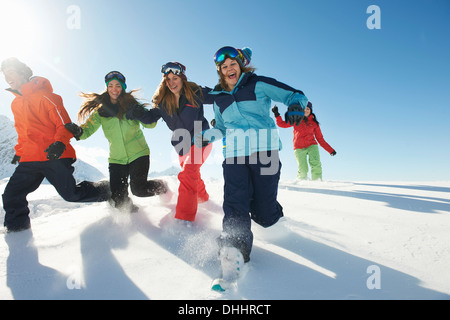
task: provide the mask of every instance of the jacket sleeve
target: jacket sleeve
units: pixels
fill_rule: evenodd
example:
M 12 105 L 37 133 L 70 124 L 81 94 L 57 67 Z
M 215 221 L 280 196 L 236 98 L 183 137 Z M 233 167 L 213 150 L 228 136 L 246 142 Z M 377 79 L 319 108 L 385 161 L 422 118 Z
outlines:
M 276 117 L 276 122 L 279 127 L 284 128 L 288 128 L 294 126 L 286 122 L 282 119 L 281 115 L 280 115 Z
M 322 148 L 324 148 L 327 152 L 331 154 L 335 150 L 325 141 L 319 125 L 317 125 L 314 130 L 314 134 L 316 139 Z
M 21 136 L 23 135 L 18 135 L 17 143 L 14 148 L 15 150 L 15 154 L 18 156 L 22 156 L 22 152 L 23 146 L 25 142 L 25 139 Z M 16 130 L 18 132 L 20 132 L 18 128 L 18 122 L 16 120 L 15 124 Z
M 151 129 L 156 127 L 157 123 L 158 122 L 152 122 L 154 123 L 146 124 L 142 123 L 142 125 L 144 128 Z
M 212 104 L 214 103 L 215 95 L 210 94 L 208 93 L 212 91 L 212 89 L 208 87 L 201 87 L 203 98 L 203 104 Z
M 155 123 L 162 117 L 161 112 L 159 107 L 155 108 L 153 108 L 149 110 L 146 111 L 142 117 L 138 118 L 138 120 L 144 124 L 151 124 Z
M 98 130 L 101 125 L 101 118 L 98 112 L 99 111 L 94 111 L 87 120 L 81 127 L 83 129 L 83 133 L 80 137 L 80 140 L 84 140 L 88 138 Z
M 255 92 L 261 91 L 267 96 L 274 101 L 283 103 L 287 106 L 294 104 L 300 104 L 304 108 L 307 106 L 308 100 L 302 91 L 293 88 L 289 86 L 274 79 L 266 77 L 258 76 Z
M 71 123 L 71 120 L 65 108 L 64 109 L 62 98 L 55 94 L 50 95 L 46 95 L 42 98 L 41 103 L 43 103 L 48 111 L 49 118 L 51 122 L 55 124 L 55 133 L 54 137 L 55 141 L 59 141 L 65 143 L 63 144 L 68 144 L 73 136 L 64 126 L 67 123 Z

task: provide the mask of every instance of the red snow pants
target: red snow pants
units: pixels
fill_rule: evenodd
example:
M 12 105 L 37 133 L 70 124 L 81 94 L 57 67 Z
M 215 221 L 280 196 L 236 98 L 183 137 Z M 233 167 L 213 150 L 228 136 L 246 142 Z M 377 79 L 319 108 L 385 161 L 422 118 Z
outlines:
M 194 221 L 196 216 L 198 204 L 209 200 L 209 195 L 206 190 L 204 182 L 201 177 L 200 170 L 201 167 L 211 153 L 212 148 L 212 144 L 208 144 L 205 148 L 200 149 L 193 145 L 188 154 L 179 157 L 180 167 L 181 165 L 181 172 L 177 175 L 180 183 L 178 191 L 178 199 L 176 209 L 175 218 L 178 219 L 190 221 Z

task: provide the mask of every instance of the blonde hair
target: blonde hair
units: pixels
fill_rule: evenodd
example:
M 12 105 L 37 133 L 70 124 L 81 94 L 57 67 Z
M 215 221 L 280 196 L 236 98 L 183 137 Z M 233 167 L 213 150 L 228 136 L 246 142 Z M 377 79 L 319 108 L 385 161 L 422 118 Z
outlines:
M 154 108 L 161 106 L 171 116 L 177 111 L 179 107 L 178 102 L 175 95 L 171 92 L 167 85 L 167 75 L 164 75 L 160 84 L 156 90 L 152 100 Z M 200 87 L 196 83 L 187 81 L 184 77 L 180 77 L 182 80 L 183 86 L 180 94 L 184 94 L 189 103 L 196 107 L 200 107 L 197 101 L 198 99 L 202 100 L 203 98 L 202 92 Z

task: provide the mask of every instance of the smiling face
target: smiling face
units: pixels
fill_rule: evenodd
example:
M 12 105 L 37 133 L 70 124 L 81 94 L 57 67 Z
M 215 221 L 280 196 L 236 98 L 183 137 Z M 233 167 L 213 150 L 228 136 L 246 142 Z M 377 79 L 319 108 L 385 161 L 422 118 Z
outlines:
M 108 84 L 107 90 L 110 97 L 111 103 L 116 104 L 120 95 L 121 94 L 123 89 L 122 86 L 119 81 L 115 80 L 111 80 Z
M 165 76 L 165 78 L 166 84 L 169 89 L 175 96 L 179 97 L 182 89 L 183 87 L 183 83 L 182 78 L 177 75 L 172 74 L 174 73 L 170 73 Z
M 235 60 L 228 58 L 222 63 L 220 67 L 220 71 L 226 83 L 230 90 L 230 91 L 234 88 L 238 81 L 241 75 L 241 68 L 238 62 Z
M 12 90 L 21 92 L 20 91 L 21 87 L 26 83 L 28 82 L 28 79 L 21 73 L 17 72 L 14 68 L 10 67 L 8 67 L 3 70 L 5 80 L 10 86 Z
M 304 111 L 304 115 L 306 118 L 310 116 L 311 114 L 311 109 L 308 107 L 306 107 Z

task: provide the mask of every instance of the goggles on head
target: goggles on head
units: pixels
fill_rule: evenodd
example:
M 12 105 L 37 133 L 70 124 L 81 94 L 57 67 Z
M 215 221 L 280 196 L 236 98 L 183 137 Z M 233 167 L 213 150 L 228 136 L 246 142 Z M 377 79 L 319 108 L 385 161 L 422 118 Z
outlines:
M 121 73 L 117 71 L 110 71 L 105 77 L 105 83 L 106 83 L 114 79 L 116 79 L 125 84 L 126 80 L 125 76 Z
M 171 72 L 175 75 L 185 75 L 185 70 L 186 68 L 181 64 L 177 62 L 168 62 L 162 66 L 161 71 L 162 73 L 167 75 L 168 74 Z
M 227 57 L 234 59 L 239 58 L 240 62 L 244 61 L 242 54 L 239 50 L 232 47 L 226 46 L 228 47 L 223 47 L 217 51 L 215 55 L 214 56 L 214 60 L 216 65 L 219 66 L 225 61 Z

